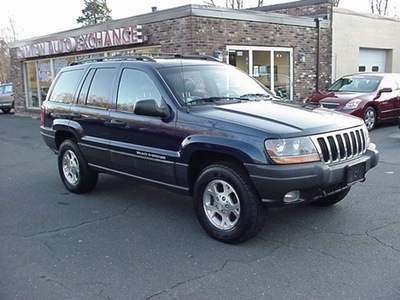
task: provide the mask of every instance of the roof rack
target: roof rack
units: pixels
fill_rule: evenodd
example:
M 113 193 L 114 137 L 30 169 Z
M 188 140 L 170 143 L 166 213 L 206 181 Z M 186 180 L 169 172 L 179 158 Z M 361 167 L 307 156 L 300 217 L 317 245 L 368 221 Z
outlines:
M 219 61 L 217 58 L 209 55 L 190 54 L 172 53 L 156 53 L 157 55 L 153 58 L 172 59 L 176 58 L 183 59 L 197 59 L 215 61 Z
M 111 56 L 95 57 L 78 60 L 76 60 L 70 63 L 69 66 L 72 66 L 91 62 L 112 61 L 132 60 L 143 61 L 155 62 L 157 58 L 160 59 L 195 59 L 215 61 L 219 61 L 218 59 L 212 56 L 206 55 L 191 54 L 171 53 L 145 53 L 148 55 L 139 54 L 141 55 L 119 55 Z
M 155 62 L 155 61 L 152 57 L 144 55 L 117 55 L 113 56 L 110 56 L 96 57 L 79 60 L 74 61 L 69 64 L 69 66 L 79 65 L 80 64 L 92 62 L 110 61 L 131 60 L 144 61 L 148 61 Z

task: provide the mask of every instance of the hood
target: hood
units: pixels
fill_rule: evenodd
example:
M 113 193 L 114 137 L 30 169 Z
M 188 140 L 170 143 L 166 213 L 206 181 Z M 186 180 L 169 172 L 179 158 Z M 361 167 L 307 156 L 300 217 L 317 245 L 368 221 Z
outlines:
M 268 132 L 272 135 L 277 135 L 282 137 L 310 135 L 320 133 L 333 131 L 352 127 L 362 125 L 363 121 L 359 118 L 342 113 L 318 107 L 314 105 L 306 104 L 299 104 L 291 102 L 269 101 L 240 103 L 217 106 L 209 106 L 197 107 L 196 113 L 202 115 L 202 118 L 212 119 L 216 125 L 221 121 L 227 122 L 233 125 L 239 125 L 248 127 L 257 130 Z
M 319 92 L 310 97 L 310 101 L 312 102 L 333 103 L 341 104 L 341 105 L 345 104 L 351 100 L 356 99 L 373 98 L 373 93 L 348 92 L 338 91 L 332 92 L 334 91 L 326 91 L 324 92 Z

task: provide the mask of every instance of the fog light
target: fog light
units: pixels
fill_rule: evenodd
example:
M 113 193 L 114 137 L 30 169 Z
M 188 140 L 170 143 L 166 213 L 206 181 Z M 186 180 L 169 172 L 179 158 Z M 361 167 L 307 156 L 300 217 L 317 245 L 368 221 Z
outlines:
M 287 203 L 292 203 L 298 201 L 300 198 L 300 191 L 296 190 L 297 191 L 292 191 L 287 193 L 284 198 L 284 202 Z

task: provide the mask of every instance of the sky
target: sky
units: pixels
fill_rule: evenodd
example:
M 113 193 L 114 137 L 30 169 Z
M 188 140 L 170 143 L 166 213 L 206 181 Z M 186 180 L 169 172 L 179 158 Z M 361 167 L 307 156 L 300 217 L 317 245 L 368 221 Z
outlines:
M 5 0 L 0 11 L 0 29 L 10 28 L 10 19 L 14 20 L 13 21 L 18 40 L 26 39 L 81 27 L 81 24 L 76 24 L 76 19 L 82 15 L 82 10 L 84 7 L 84 0 Z M 188 4 L 196 4 L 203 5 L 205 0 L 107 0 L 108 7 L 111 11 L 111 15 L 114 20 L 143 14 L 150 13 L 152 7 L 156 7 L 161 10 Z M 368 0 L 340 0 L 340 7 L 354 10 L 367 12 L 369 11 Z M 272 4 L 290 2 L 295 0 L 265 0 L 264 3 Z M 247 8 L 256 5 L 257 0 L 244 0 L 244 7 Z M 215 4 L 225 6 L 225 0 L 215 0 Z

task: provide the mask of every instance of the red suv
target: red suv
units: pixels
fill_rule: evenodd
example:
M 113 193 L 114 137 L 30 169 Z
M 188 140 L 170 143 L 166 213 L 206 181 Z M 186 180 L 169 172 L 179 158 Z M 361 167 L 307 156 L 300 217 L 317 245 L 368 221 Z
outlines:
M 307 99 L 306 102 L 315 102 L 326 108 L 332 109 L 353 115 L 358 117 L 363 118 L 368 130 L 372 130 L 376 124 L 385 121 L 390 121 L 397 120 L 400 115 L 400 74 L 392 73 L 361 73 L 343 76 L 332 84 L 326 91 L 318 92 Z

